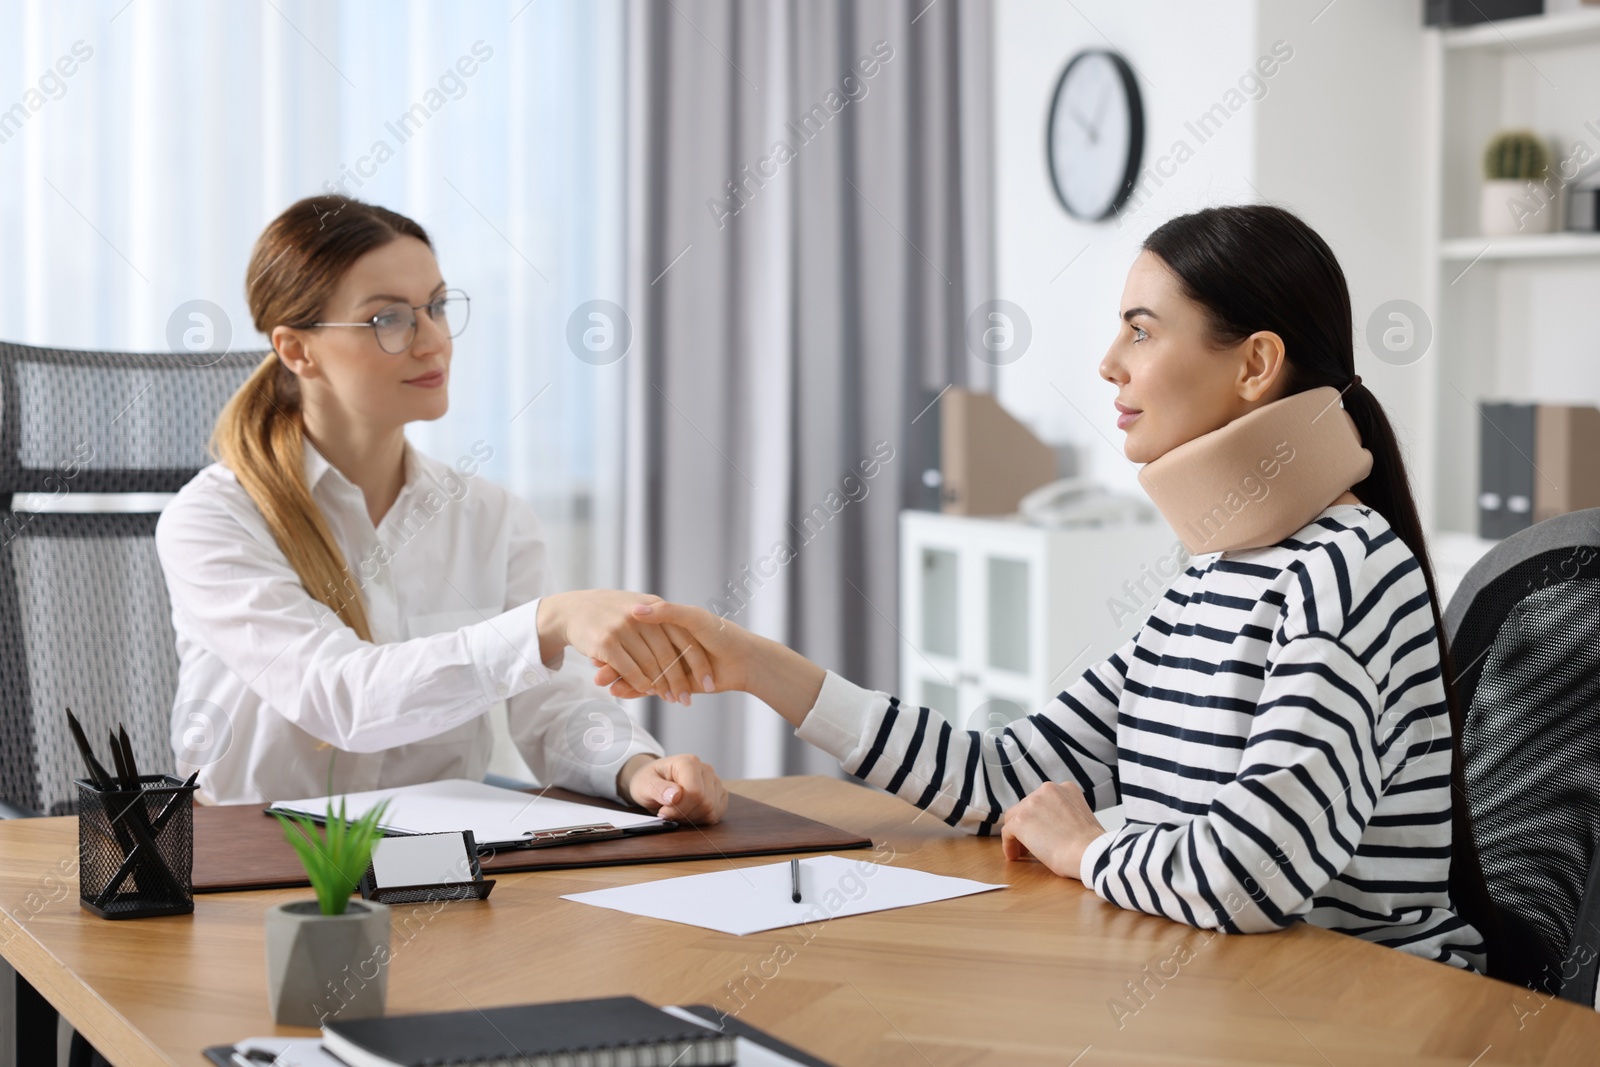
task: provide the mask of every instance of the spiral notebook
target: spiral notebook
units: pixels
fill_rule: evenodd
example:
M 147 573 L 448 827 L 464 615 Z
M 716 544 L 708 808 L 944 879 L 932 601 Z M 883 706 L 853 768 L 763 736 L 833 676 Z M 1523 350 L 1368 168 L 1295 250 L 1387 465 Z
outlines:
M 358 1020 L 328 1022 L 323 1029 L 323 1047 L 351 1067 L 456 1067 L 628 1067 L 661 1064 L 676 1067 L 726 1067 L 735 1063 L 735 1038 L 673 1016 L 634 997 L 609 998 Z
M 648 1008 L 656 1025 L 682 1023 L 694 1036 L 731 1044 L 733 1053 L 704 1062 L 736 1064 L 740 1067 L 833 1067 L 827 1062 L 783 1042 L 761 1030 L 706 1005 L 652 1009 L 631 998 L 613 998 Z M 414 1050 L 407 1049 L 408 1060 L 338 1059 L 324 1048 L 325 1038 L 277 1038 L 261 1037 L 206 1049 L 206 1057 L 218 1067 L 351 1067 L 374 1063 L 406 1065 L 417 1061 Z M 514 1052 L 503 1041 L 488 1060 L 469 1061 L 475 1064 L 494 1063 L 526 1064 L 559 1063 L 566 1067 L 605 1063 L 680 1067 L 689 1060 L 673 1060 L 675 1046 L 665 1043 L 636 1045 L 628 1049 L 611 1048 L 541 1059 L 539 1054 Z M 460 1050 L 453 1049 L 440 1063 L 459 1063 Z M 369 1021 L 383 1026 L 407 1017 Z M 539 1006 L 565 1010 L 569 1004 Z M 590 1001 L 577 1003 L 608 1004 L 614 1001 Z M 515 1012 L 528 1009 L 490 1009 Z

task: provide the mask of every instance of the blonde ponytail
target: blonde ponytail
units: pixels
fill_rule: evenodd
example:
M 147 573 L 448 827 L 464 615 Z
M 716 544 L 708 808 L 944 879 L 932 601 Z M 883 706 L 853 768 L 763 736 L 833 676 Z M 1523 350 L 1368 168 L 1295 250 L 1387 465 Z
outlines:
M 213 431 L 212 450 L 218 460 L 230 469 L 261 512 L 278 545 L 312 597 L 327 606 L 364 641 L 373 641 L 361 595 L 321 510 L 311 496 L 303 474 L 303 432 L 295 378 L 273 352 L 267 356 L 225 406 Z
M 278 545 L 312 597 L 329 608 L 363 640 L 373 640 L 360 589 L 304 479 L 304 432 L 298 379 L 274 353 L 267 356 L 225 406 L 213 431 L 212 452 L 218 460 L 231 470 L 261 512 Z M 256 329 L 269 336 L 276 325 L 303 327 L 315 322 L 346 271 L 361 255 L 402 235 L 416 237 L 432 247 L 424 230 L 409 218 L 383 208 L 338 196 L 319 196 L 298 200 L 268 225 L 256 242 L 248 268 L 246 291 Z

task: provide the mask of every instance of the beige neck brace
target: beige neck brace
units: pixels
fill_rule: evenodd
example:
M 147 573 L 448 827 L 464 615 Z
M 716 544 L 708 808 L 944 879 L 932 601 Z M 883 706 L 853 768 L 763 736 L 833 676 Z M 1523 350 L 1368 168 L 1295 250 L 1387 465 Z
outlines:
M 1370 474 L 1373 458 L 1363 446 L 1352 419 L 1339 403 L 1340 392 L 1332 387 L 1319 387 L 1269 403 L 1209 433 L 1179 445 L 1142 467 L 1138 479 L 1191 555 L 1273 545 L 1296 532 Z

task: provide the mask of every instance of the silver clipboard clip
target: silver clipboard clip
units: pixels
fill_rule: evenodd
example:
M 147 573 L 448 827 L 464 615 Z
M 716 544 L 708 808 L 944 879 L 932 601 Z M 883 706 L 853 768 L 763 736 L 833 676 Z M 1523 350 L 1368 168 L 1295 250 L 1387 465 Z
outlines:
M 594 824 L 535 831 L 529 831 L 525 837 L 516 844 L 516 848 L 532 848 L 553 845 L 619 838 L 624 836 L 624 830 L 609 824 Z

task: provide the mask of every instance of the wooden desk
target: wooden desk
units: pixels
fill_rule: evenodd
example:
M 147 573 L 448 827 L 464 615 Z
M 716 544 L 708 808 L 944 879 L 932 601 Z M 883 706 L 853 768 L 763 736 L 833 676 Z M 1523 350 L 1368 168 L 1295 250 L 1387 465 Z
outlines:
M 657 1004 L 710 1002 L 838 1064 L 1335 1064 L 1593 1063 L 1600 1055 L 1600 1014 L 1307 925 L 1272 935 L 1220 936 L 1118 909 L 1032 863 L 1007 864 L 996 840 L 968 839 L 891 797 L 823 777 L 733 783 L 741 793 L 869 835 L 881 846 L 872 856 L 934 872 L 1011 884 L 1007 891 L 740 938 L 561 901 L 561 894 L 710 869 L 708 862 L 506 875 L 488 902 L 396 911 L 388 1007 L 395 1013 L 630 993 Z M 71 818 L 0 822 L 0 951 L 118 1067 L 164 1064 L 199 1067 L 203 1046 L 279 1031 L 269 1022 L 261 915 L 270 904 L 309 893 L 290 890 L 200 896 L 193 916 L 120 922 L 100 921 L 78 907 L 75 879 L 48 878 L 76 853 L 76 827 Z

